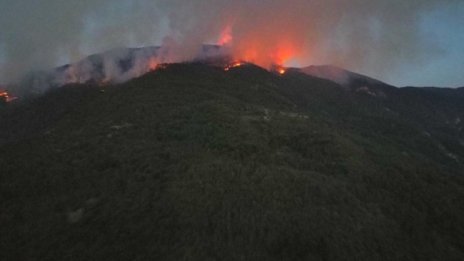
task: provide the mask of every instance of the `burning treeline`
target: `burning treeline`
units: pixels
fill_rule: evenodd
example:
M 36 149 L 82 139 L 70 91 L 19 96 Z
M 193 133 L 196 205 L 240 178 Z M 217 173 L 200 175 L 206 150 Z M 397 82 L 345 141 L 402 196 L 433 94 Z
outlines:
M 247 1 L 243 0 L 231 1 L 220 0 L 216 1 L 202 0 L 187 2 L 170 1 L 152 1 L 167 14 L 163 19 L 169 23 L 168 30 L 154 40 L 162 43 L 156 47 L 115 49 L 44 73 L 35 74 L 26 81 L 34 89 L 39 91 L 71 83 L 93 83 L 101 85 L 123 82 L 160 68 L 160 65 L 165 64 L 203 60 L 207 61 L 219 57 L 228 57 L 222 66 L 226 72 L 247 63 L 252 63 L 279 74 L 285 74 L 285 66 L 296 65 L 306 66 L 315 63 L 327 63 L 358 70 L 364 64 L 369 64 L 369 70 L 382 71 L 384 66 L 393 66 L 398 58 L 397 52 L 407 53 L 409 61 L 424 51 L 418 43 L 419 37 L 415 21 L 420 12 L 410 13 L 411 8 L 423 11 L 434 5 L 432 1 L 418 1 L 407 4 L 402 1 L 393 1 L 387 4 L 383 1 L 345 1 L 339 0 L 317 1 L 298 0 L 280 1 Z M 383 33 L 399 38 L 386 40 L 381 37 Z M 130 31 L 120 35 L 121 39 L 132 36 Z M 396 42 L 402 42 L 400 51 Z M 106 39 L 103 33 L 97 38 Z M 369 62 L 370 58 L 375 59 L 375 63 Z M 145 22 L 136 25 L 143 27 Z M 377 31 L 372 31 L 373 25 Z
M 1 90 L 0 91 L 0 104 L 3 104 L 11 102 L 17 99 L 17 98 L 10 95 L 7 91 Z
M 159 69 L 162 64 L 196 61 L 208 61 L 218 58 L 225 62 L 220 65 L 227 71 L 234 67 L 238 67 L 247 63 L 252 63 L 279 74 L 285 74 L 285 66 L 291 60 L 301 59 L 306 55 L 304 43 L 305 34 L 301 34 L 299 30 L 295 30 L 295 25 L 299 25 L 297 21 L 286 19 L 287 13 L 280 15 L 272 14 L 273 18 L 250 22 L 249 17 L 245 19 L 235 8 L 231 8 L 229 14 L 219 17 L 201 19 L 201 15 L 197 17 L 194 22 L 195 29 L 172 26 L 172 30 L 162 41 L 161 46 L 129 49 L 117 49 L 98 55 L 91 56 L 78 62 L 63 66 L 48 72 L 33 75 L 27 82 L 34 89 L 38 91 L 73 83 L 92 83 L 103 85 L 123 82 L 140 76 L 148 72 Z M 185 11 L 182 4 L 180 9 L 173 14 L 172 19 L 178 19 L 177 15 Z M 253 23 L 253 27 L 246 26 Z M 213 24 L 212 19 L 217 19 Z M 179 21 L 185 20 L 179 17 Z
M 49 72 L 34 74 L 27 80 L 27 84 L 36 90 L 43 90 L 53 87 L 59 87 L 68 84 L 81 83 L 90 83 L 102 86 L 110 84 L 119 83 L 138 77 L 146 73 L 166 68 L 170 64 L 184 62 L 200 62 L 215 66 L 222 67 L 226 72 L 234 68 L 242 66 L 246 64 L 255 64 L 281 75 L 286 72 L 284 65 L 288 57 L 291 57 L 292 51 L 278 51 L 269 53 L 265 50 L 251 48 L 243 53 L 233 45 L 233 40 L 232 36 L 227 36 L 225 40 L 221 40 L 218 44 L 202 45 L 198 48 L 194 56 L 181 56 L 182 45 L 169 42 L 162 46 L 158 47 L 153 47 L 116 49 L 100 54 L 90 56 L 76 63 L 71 64 L 59 67 Z
M 265 68 L 270 69 L 274 66 L 283 66 L 288 63 L 291 59 L 297 59 L 305 56 L 305 50 L 301 41 L 301 36 L 297 36 L 290 32 L 279 32 L 273 28 L 274 32 L 257 31 L 253 34 L 243 35 L 237 38 L 235 34 L 241 35 L 235 32 L 232 25 L 226 25 L 225 29 L 223 30 L 217 44 L 229 51 L 229 55 L 236 61 L 243 61 L 255 64 Z
M 76 62 L 87 55 L 120 46 L 146 46 L 152 44 L 163 46 L 162 61 L 152 62 L 151 68 L 156 68 L 154 64 L 187 61 L 195 58 L 204 43 L 213 43 L 229 48 L 234 61 L 248 61 L 269 69 L 274 64 L 281 65 L 298 64 L 302 66 L 313 64 L 331 64 L 376 76 L 404 62 L 417 63 L 434 52 L 433 48 L 423 38 L 419 25 L 422 14 L 438 7 L 452 8 L 463 3 L 456 0 L 413 0 L 409 1 L 399 0 L 386 1 L 382 0 L 289 0 L 283 1 L 259 0 L 115 0 L 47 1 L 46 5 L 39 1 L 30 1 L 26 4 L 11 0 L 4 0 L 0 10 L 0 52 L 0 82 L 14 83 L 28 72 L 56 67 L 62 61 Z M 125 67 L 121 76 L 118 72 L 119 68 L 107 63 L 105 69 L 110 76 L 123 79 L 132 75 L 137 75 L 146 70 L 136 67 L 138 71 L 126 74 Z M 90 76 L 84 73 L 90 69 L 79 67 L 74 70 L 80 72 L 75 81 L 83 81 Z M 67 72 L 67 77 L 72 78 L 72 72 Z

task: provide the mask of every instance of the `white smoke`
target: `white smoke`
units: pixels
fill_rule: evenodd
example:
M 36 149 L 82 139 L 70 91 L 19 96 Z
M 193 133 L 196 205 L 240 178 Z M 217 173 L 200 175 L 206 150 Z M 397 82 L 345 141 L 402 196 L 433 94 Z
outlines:
M 172 62 L 188 60 L 194 58 L 203 44 L 216 42 L 224 29 L 230 26 L 233 40 L 230 49 L 243 56 L 252 47 L 262 52 L 254 58 L 261 64 L 271 63 L 268 53 L 279 52 L 279 48 L 284 45 L 295 51 L 290 58 L 304 65 L 317 63 L 332 64 L 360 71 L 373 71 L 380 75 L 401 63 L 419 64 L 433 58 L 439 52 L 430 41 L 425 41 L 419 27 L 420 16 L 435 8 L 446 6 L 451 9 L 464 3 L 458 0 L 370 0 L 289 0 L 285 1 L 265 0 L 194 0 L 87 0 L 71 1 L 53 0 L 41 1 L 19 0 L 0 0 L 0 82 L 12 81 L 33 70 L 51 69 L 63 62 L 75 62 L 90 54 L 118 47 L 135 46 L 162 45 L 158 62 Z M 104 74 L 123 79 L 135 74 L 143 74 L 144 53 L 139 56 L 140 60 L 131 73 L 123 72 L 112 62 L 125 54 L 115 52 L 103 59 Z M 92 78 L 91 71 L 93 64 L 86 61 L 71 70 L 81 71 L 79 82 Z M 69 79 L 75 75 L 70 71 L 65 74 Z
M 103 85 L 110 84 L 121 83 L 140 76 L 164 66 L 164 64 L 187 60 L 192 61 L 200 60 L 203 61 L 217 59 L 223 59 L 229 56 L 229 50 L 215 45 L 204 45 L 197 52 L 195 56 L 189 57 L 179 55 L 179 51 L 182 47 L 171 40 L 167 39 L 163 46 L 157 47 L 131 48 L 119 48 L 87 57 L 75 63 L 68 64 L 63 66 L 44 71 L 32 73 L 23 79 L 20 85 L 24 88 L 15 94 L 22 95 L 33 93 L 42 93 L 50 88 L 63 86 L 69 84 L 86 84 L 86 83 Z

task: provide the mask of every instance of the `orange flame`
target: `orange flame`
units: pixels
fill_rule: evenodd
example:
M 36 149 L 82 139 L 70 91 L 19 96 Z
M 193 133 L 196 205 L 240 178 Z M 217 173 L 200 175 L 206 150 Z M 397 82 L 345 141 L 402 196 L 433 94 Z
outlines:
M 231 56 L 234 61 L 242 61 L 255 64 L 275 72 L 275 65 L 279 66 L 283 68 L 290 60 L 298 60 L 307 58 L 306 55 L 305 41 L 299 33 L 291 29 L 291 25 L 284 20 L 279 22 L 275 21 L 275 27 L 271 27 L 267 26 L 262 29 L 261 24 L 255 25 L 261 30 L 241 30 L 233 31 L 231 25 L 227 25 L 221 33 L 219 44 L 222 45 L 227 44 L 231 51 Z M 286 73 L 281 70 L 281 74 Z
M 222 31 L 217 44 L 221 46 L 226 45 L 232 42 L 233 39 L 232 34 L 232 27 L 230 26 L 228 26 Z
M 233 68 L 239 67 L 244 65 L 244 63 L 239 61 L 235 61 L 237 62 L 234 62 L 225 66 L 224 71 L 228 71 Z
M 157 69 L 159 64 L 158 61 L 154 58 L 153 58 L 149 60 L 148 65 L 148 69 L 149 71 L 153 71 Z
M 286 73 L 286 69 L 284 68 L 280 68 L 276 71 L 281 75 L 282 75 Z
M 16 100 L 17 98 L 18 97 L 14 97 L 10 96 L 8 92 L 6 91 L 0 91 L 0 100 L 2 100 L 6 102 L 10 102 Z
M 169 66 L 168 65 L 167 63 L 160 63 L 157 58 L 151 58 L 148 63 L 148 70 L 149 72 L 158 70 L 165 69 Z
M 239 48 L 233 51 L 233 56 L 234 60 L 239 60 L 244 61 L 248 63 L 253 63 L 274 72 L 276 72 L 282 75 L 286 73 L 286 70 L 284 66 L 290 59 L 294 58 L 296 53 L 291 45 L 287 46 L 282 46 L 276 49 L 262 47 L 258 44 L 252 44 L 249 46 L 245 46 L 245 44 L 243 49 Z M 236 66 L 229 66 L 225 68 L 227 70 Z

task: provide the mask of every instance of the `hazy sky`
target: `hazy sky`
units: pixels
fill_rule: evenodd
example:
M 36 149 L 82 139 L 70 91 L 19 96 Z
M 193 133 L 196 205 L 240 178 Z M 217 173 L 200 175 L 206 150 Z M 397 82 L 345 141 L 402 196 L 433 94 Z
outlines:
M 287 65 L 333 64 L 380 79 L 398 86 L 464 86 L 464 0 L 326 0 L 155 0 L 84 0 L 74 1 L 52 0 L 43 1 L 27 0 L 0 0 L 0 83 L 10 81 L 31 70 L 44 69 L 80 59 L 90 54 L 118 47 L 131 47 L 175 43 L 180 57 L 188 57 L 202 43 L 214 43 L 225 33 L 230 34 L 234 51 L 244 57 L 252 57 L 261 64 L 266 64 L 268 59 L 284 60 Z

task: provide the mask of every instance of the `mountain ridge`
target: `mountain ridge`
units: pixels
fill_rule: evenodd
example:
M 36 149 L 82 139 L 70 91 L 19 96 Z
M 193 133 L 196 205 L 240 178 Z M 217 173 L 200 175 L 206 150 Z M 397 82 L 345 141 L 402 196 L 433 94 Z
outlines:
M 18 85 L 13 88 L 8 88 L 18 96 L 26 96 L 31 93 L 41 93 L 50 88 L 57 88 L 71 83 L 110 84 L 121 83 L 140 76 L 156 68 L 156 66 L 169 61 L 169 54 L 173 51 L 168 48 L 164 48 L 160 46 L 146 46 L 148 47 L 124 48 L 117 48 L 107 51 L 90 55 L 76 62 L 60 66 L 47 71 L 35 72 L 24 77 Z M 328 65 L 313 65 L 297 69 L 309 75 L 333 81 L 352 90 L 376 95 L 383 96 L 386 88 L 391 85 L 365 75 L 353 72 L 336 66 Z M 224 66 L 229 63 L 233 62 L 227 53 L 227 48 L 212 44 L 205 44 L 200 49 L 198 53 L 190 62 L 204 62 Z M 366 86 L 375 86 L 381 87 L 372 91 Z
M 144 260 L 153 258 L 163 260 L 240 260 L 374 260 L 430 260 L 437 259 L 458 260 L 464 258 L 464 207 L 464 141 L 463 125 L 455 117 L 464 115 L 464 111 L 456 95 L 446 95 L 433 99 L 435 94 L 421 90 L 395 89 L 384 98 L 354 91 L 334 82 L 291 70 L 283 75 L 249 64 L 228 70 L 203 63 L 170 64 L 119 85 L 74 84 L 51 90 L 39 97 L 0 108 L 0 199 L 2 211 L 0 222 L 9 225 L 0 227 L 0 260 Z

